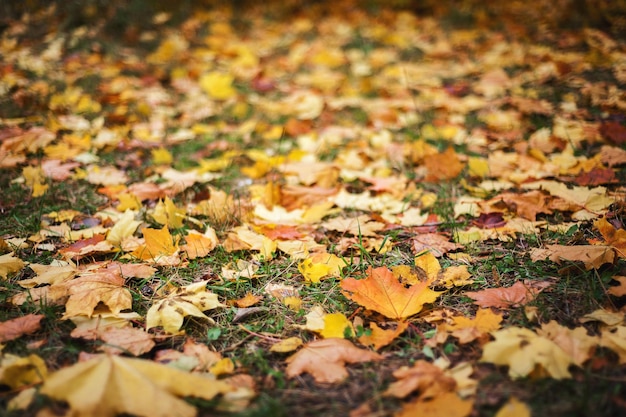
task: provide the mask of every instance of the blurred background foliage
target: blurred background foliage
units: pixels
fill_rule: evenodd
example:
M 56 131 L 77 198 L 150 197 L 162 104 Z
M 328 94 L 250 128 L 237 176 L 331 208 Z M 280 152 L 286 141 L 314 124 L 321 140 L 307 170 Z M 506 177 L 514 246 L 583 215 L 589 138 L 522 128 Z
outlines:
M 626 0 L 505 0 L 354 0 L 340 1 L 270 0 L 260 2 L 256 0 L 233 0 L 229 1 L 205 0 L 24 0 L 0 2 L 0 32 L 24 16 L 40 25 L 43 34 L 48 30 L 63 30 L 88 25 L 101 25 L 105 32 L 113 35 L 146 29 L 153 23 L 151 17 L 160 12 L 170 13 L 172 23 L 182 20 L 194 10 L 230 6 L 236 19 L 238 12 L 253 9 L 258 10 L 260 17 L 267 12 L 288 16 L 308 13 L 321 17 L 328 8 L 361 8 L 374 13 L 388 7 L 413 11 L 422 16 L 431 16 L 441 19 L 447 19 L 456 26 L 474 26 L 497 29 L 516 30 L 515 36 L 540 37 L 563 30 L 577 30 L 587 27 L 601 29 L 619 38 L 626 38 Z M 49 19 L 51 9 L 56 19 Z M 41 21 L 37 22 L 38 15 Z

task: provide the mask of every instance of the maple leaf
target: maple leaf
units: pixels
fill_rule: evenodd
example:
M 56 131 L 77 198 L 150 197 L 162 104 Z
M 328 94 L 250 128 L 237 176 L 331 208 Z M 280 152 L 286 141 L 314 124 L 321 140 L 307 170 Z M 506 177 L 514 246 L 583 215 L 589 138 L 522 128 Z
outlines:
M 176 334 L 182 326 L 184 317 L 191 316 L 202 318 L 212 322 L 212 320 L 203 313 L 203 311 L 225 306 L 218 301 L 217 295 L 206 290 L 207 281 L 201 281 L 177 289 L 170 294 L 165 299 L 158 301 L 153 305 L 149 309 L 146 316 L 146 330 L 161 325 L 166 332 Z
M 539 367 L 553 378 L 558 379 L 571 378 L 568 367 L 576 363 L 567 353 L 551 340 L 541 336 L 528 329 L 516 327 L 511 327 L 491 333 L 495 340 L 486 344 L 483 348 L 483 355 L 480 361 L 493 363 L 497 365 L 508 365 L 510 378 L 519 378 L 526 377 Z
M 4 353 L 0 359 L 0 384 L 10 386 L 13 390 L 27 386 L 41 383 L 48 376 L 48 371 L 44 360 L 37 355 L 33 354 L 26 357 L 22 357 L 8 353 Z
M 147 360 L 120 357 L 113 355 L 99 355 L 91 359 L 62 369 L 50 375 L 41 388 L 41 393 L 57 400 L 66 401 L 75 416 L 93 416 L 112 417 L 122 413 L 150 417 L 167 417 L 171 416 L 194 417 L 197 413 L 196 409 L 178 397 L 190 396 L 210 400 L 220 394 L 224 394 L 234 390 L 230 384 L 194 374 L 189 374 L 179 370 Z
M 272 345 L 270 349 L 271 352 L 275 352 L 282 353 L 291 352 L 299 348 L 303 343 L 302 339 L 298 337 L 292 337 L 285 339 Z
M 324 321 L 324 328 L 319 332 L 321 336 L 327 339 L 330 338 L 344 338 L 347 330 L 352 334 L 354 333 L 352 323 L 341 313 L 333 313 L 331 314 L 326 314 L 323 319 Z
M 317 253 L 298 264 L 298 269 L 307 282 L 315 283 L 319 283 L 322 278 L 329 276 L 339 276 L 342 268 L 346 266 L 346 262 L 335 255 L 326 253 Z
M 612 224 L 608 221 L 606 217 L 603 217 L 595 222 L 594 225 L 600 232 L 608 245 L 612 246 L 616 251 L 619 257 L 626 258 L 626 229 L 622 228 L 617 228 Z
M 66 303 L 66 309 L 63 319 L 81 315 L 91 317 L 100 303 L 109 308 L 109 311 L 115 314 L 132 307 L 132 296 L 128 289 L 123 287 L 124 283 L 124 279 L 117 275 L 104 271 L 80 277 L 62 284 L 67 290 L 69 297 Z
M 24 316 L 9 320 L 0 323 L 0 343 L 15 339 L 25 334 L 29 334 L 39 330 L 41 326 L 40 322 L 44 316 L 40 314 L 37 315 L 33 314 L 29 314 Z
M 606 329 L 602 330 L 600 337 L 600 345 L 610 349 L 615 352 L 618 356 L 620 365 L 626 364 L 626 326 L 621 325 L 613 328 Z
M 344 339 L 331 338 L 312 342 L 305 345 L 300 351 L 289 357 L 286 361 L 288 365 L 286 371 L 288 377 L 292 378 L 299 375 L 304 372 L 310 373 L 317 383 L 335 383 L 340 382 L 348 376 L 348 372 L 345 368 L 345 363 L 353 363 L 383 360 L 382 356 L 374 352 L 358 348 L 348 341 Z
M 438 327 L 438 330 L 447 331 L 451 332 L 451 334 L 459 339 L 459 343 L 465 344 L 477 339 L 488 333 L 499 329 L 503 318 L 502 315 L 493 313 L 490 309 L 486 308 L 478 310 L 474 319 L 461 316 L 452 317 L 453 324 L 444 324 Z
M 232 85 L 234 78 L 232 75 L 215 71 L 200 76 L 199 84 L 204 91 L 211 97 L 217 100 L 226 100 L 236 95 L 236 91 Z
M 425 166 L 427 170 L 427 174 L 425 181 L 431 182 L 456 178 L 460 174 L 464 167 L 464 163 L 461 163 L 456 153 L 452 147 L 449 147 L 442 153 L 431 156 L 425 160 Z
M 431 253 L 436 257 L 440 257 L 449 251 L 462 248 L 462 245 L 448 241 L 448 238 L 438 233 L 422 233 L 424 234 L 419 234 L 412 239 L 413 252 L 417 254 L 427 251 Z
M 399 398 L 404 398 L 415 391 L 419 391 L 419 399 L 425 399 L 432 398 L 447 392 L 454 392 L 456 387 L 456 381 L 452 378 L 444 374 L 442 369 L 424 360 L 417 360 L 411 368 L 404 366 L 394 371 L 393 375 L 397 380 L 389 385 L 384 395 Z
M 144 330 L 130 327 L 118 328 L 109 326 L 100 333 L 99 338 L 105 343 L 98 349 L 109 354 L 116 354 L 129 353 L 135 356 L 138 356 L 150 351 L 155 345 L 153 337 Z
M 6 279 L 9 273 L 19 272 L 24 266 L 25 264 L 22 260 L 14 256 L 13 252 L 1 255 L 0 256 L 0 278 Z
M 207 256 L 218 244 L 218 239 L 215 230 L 209 226 L 204 234 L 201 233 L 194 230 L 190 230 L 185 237 L 186 244 L 181 246 L 181 250 L 185 251 L 190 259 Z
M 166 196 L 165 200 L 160 200 L 157 204 L 152 214 L 152 218 L 158 223 L 172 229 L 177 229 L 182 227 L 186 212 L 185 208 L 178 208 L 170 198 Z
M 539 248 L 533 248 L 530 253 L 531 260 L 536 261 L 548 258 L 552 261 L 560 264 L 562 260 L 583 262 L 587 270 L 599 268 L 606 263 L 613 263 L 615 259 L 615 252 L 610 246 L 598 245 L 579 245 L 575 246 L 555 245 L 546 245 L 545 249 Z
M 551 284 L 547 282 L 542 282 L 518 281 L 510 287 L 504 288 L 492 288 L 474 292 L 466 292 L 465 295 L 475 300 L 477 305 L 484 308 L 492 307 L 501 308 L 509 308 L 524 305 L 531 301 L 544 289 Z
M 428 288 L 428 283 L 424 282 L 408 287 L 403 286 L 388 268 L 383 267 L 373 269 L 369 268 L 366 279 L 358 280 L 351 278 L 344 279 L 341 283 L 342 291 L 346 297 L 371 310 L 377 311 L 387 317 L 396 320 L 401 320 L 416 314 L 422 310 L 424 304 L 434 302 L 441 293 L 433 291 Z
M 142 222 L 135 220 L 137 213 L 132 210 L 126 210 L 119 218 L 115 224 L 109 230 L 106 237 L 107 241 L 116 246 L 121 244 L 123 240 L 133 235 L 137 228 Z
M 405 322 L 400 322 L 396 323 L 395 328 L 385 329 L 378 326 L 375 322 L 371 322 L 370 325 L 371 334 L 364 334 L 358 339 L 361 344 L 368 346 L 372 346 L 374 350 L 378 350 L 392 342 L 408 328 L 409 323 Z
M 583 327 L 572 329 L 559 325 L 556 321 L 552 320 L 543 324 L 541 328 L 537 330 L 537 335 L 550 339 L 568 354 L 576 365 L 580 366 L 592 355 L 594 347 L 598 345 L 599 341 L 598 336 L 591 336 L 587 334 L 587 330 Z
M 494 417 L 531 417 L 531 410 L 528 405 L 519 401 L 516 397 L 511 397 L 498 411 Z
M 179 249 L 177 244 L 174 240 L 166 225 L 161 229 L 146 228 L 142 229 L 145 241 L 145 246 L 138 247 L 132 254 L 140 259 L 152 261 L 158 264 L 172 265 L 176 265 L 180 263 L 178 256 Z
M 470 399 L 466 400 L 462 399 L 455 393 L 446 392 L 428 401 L 417 400 L 404 405 L 400 411 L 394 414 L 395 417 L 411 417 L 415 416 L 426 417 L 437 417 L 441 416 L 454 417 L 465 417 L 471 414 L 474 401 Z
M 626 296 L 626 276 L 620 276 L 616 275 L 611 278 L 619 283 L 619 285 L 610 287 L 607 291 L 607 295 L 608 294 L 618 297 L 621 297 Z

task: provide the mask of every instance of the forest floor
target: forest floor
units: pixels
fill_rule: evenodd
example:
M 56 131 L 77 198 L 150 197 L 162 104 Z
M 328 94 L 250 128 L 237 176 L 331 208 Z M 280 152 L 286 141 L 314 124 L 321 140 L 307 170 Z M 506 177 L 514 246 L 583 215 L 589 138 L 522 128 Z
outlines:
M 25 416 L 210 416 L 615 416 L 626 414 L 626 43 L 607 28 L 549 26 L 550 12 L 539 8 L 517 20 L 516 1 L 501 16 L 478 9 L 423 9 L 346 1 L 250 5 L 193 7 L 193 1 L 172 12 L 138 1 L 112 6 L 93 1 L 76 8 L 44 8 L 0 21 L 0 398 L 0 415 Z

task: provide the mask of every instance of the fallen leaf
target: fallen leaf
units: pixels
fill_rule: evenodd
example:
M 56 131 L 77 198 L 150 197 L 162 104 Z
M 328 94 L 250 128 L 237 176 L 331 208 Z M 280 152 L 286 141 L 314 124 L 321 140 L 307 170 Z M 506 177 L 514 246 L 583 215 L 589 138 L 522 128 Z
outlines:
M 519 401 L 516 397 L 511 397 L 496 413 L 495 417 L 531 417 L 531 411 L 530 407 L 526 404 Z
M 452 147 L 448 147 L 444 152 L 429 156 L 424 162 L 427 172 L 425 181 L 430 182 L 445 180 L 449 180 L 455 178 L 460 174 L 464 167 L 464 164 L 459 160 L 458 156 Z
M 450 242 L 448 238 L 439 233 L 425 233 L 423 234 L 419 234 L 412 239 L 413 248 L 413 252 L 417 254 L 426 251 L 430 252 L 436 257 L 440 257 L 450 251 L 462 248 L 463 246 L 457 243 Z
M 331 338 L 344 338 L 348 331 L 350 335 L 354 334 L 354 330 L 350 321 L 346 318 L 344 314 L 340 313 L 334 313 L 330 314 L 326 314 L 323 319 L 324 321 L 324 328 L 319 332 L 321 336 L 326 339 Z
M 400 411 L 394 414 L 394 417 L 412 417 L 416 416 L 425 417 L 438 417 L 442 416 L 451 417 L 465 417 L 471 414 L 473 403 L 473 399 L 463 400 L 455 393 L 446 392 L 428 401 L 417 400 L 404 405 Z
M 576 365 L 581 366 L 584 362 L 590 358 L 593 353 L 593 349 L 598 345 L 599 340 L 597 336 L 592 336 L 588 335 L 587 330 L 583 327 L 579 327 L 572 329 L 562 326 L 552 319 L 550 322 L 543 324 L 541 328 L 536 331 L 538 335 L 551 340 L 555 343 L 568 354 Z
M 618 229 L 606 219 L 606 216 L 594 222 L 594 226 L 599 230 L 607 244 L 614 248 L 620 258 L 626 258 L 626 229 L 622 228 Z M 609 263 L 608 258 L 604 263 Z
M 316 382 L 321 383 L 335 383 L 343 381 L 349 375 L 345 367 L 345 363 L 353 363 L 383 360 L 382 356 L 376 353 L 366 350 L 358 348 L 348 341 L 344 339 L 324 339 L 306 344 L 302 349 L 290 357 L 286 361 L 287 365 L 286 373 L 289 378 L 292 378 L 306 372 L 312 375 Z
M 454 392 L 456 387 L 456 381 L 452 378 L 444 374 L 442 369 L 424 360 L 418 360 L 410 367 L 404 366 L 394 371 L 393 374 L 397 381 L 392 382 L 384 393 L 385 396 L 392 396 L 398 398 L 404 398 L 416 391 L 420 392 L 417 398 L 421 400 L 433 398 L 445 393 Z
M 9 353 L 4 353 L 0 360 L 0 384 L 8 386 L 13 389 L 17 389 L 31 385 L 39 384 L 47 378 L 48 372 L 45 362 L 42 358 L 34 354 L 24 357 L 17 356 Z
M 19 285 L 25 288 L 32 288 L 44 284 L 48 284 L 53 285 L 62 283 L 70 280 L 77 274 L 77 269 L 75 265 L 67 262 L 56 262 L 49 265 L 37 264 L 30 264 L 29 268 L 38 275 L 32 278 L 18 281 Z
M 503 319 L 502 315 L 494 313 L 490 308 L 482 308 L 477 311 L 475 319 L 462 316 L 456 316 L 452 318 L 452 323 L 448 324 L 444 323 L 438 327 L 438 330 L 450 332 L 455 337 L 459 338 L 459 343 L 464 344 L 469 343 L 492 331 L 498 330 Z
M 186 244 L 181 246 L 181 250 L 185 251 L 189 259 L 193 259 L 206 256 L 218 245 L 218 239 L 215 230 L 208 226 L 204 234 L 201 233 L 194 230 L 190 230 L 185 237 Z
M 491 307 L 502 308 L 510 308 L 525 305 L 531 301 L 544 289 L 552 284 L 545 282 L 518 281 L 510 287 L 502 288 L 491 288 L 480 291 L 472 292 L 465 292 L 465 295 L 475 300 L 475 304 L 485 308 Z
M 383 347 L 391 343 L 407 329 L 409 324 L 406 322 L 399 322 L 392 328 L 384 329 L 378 326 L 375 322 L 371 322 L 370 325 L 371 334 L 364 334 L 358 338 L 360 343 L 366 346 L 372 346 L 374 350 L 378 350 Z
M 626 296 L 626 276 L 620 276 L 616 275 L 612 277 L 612 279 L 620 283 L 618 284 L 620 285 L 612 286 L 607 290 L 607 294 L 609 294 L 617 297 L 621 297 Z
M 14 256 L 13 252 L 1 255 L 0 256 L 0 275 L 3 279 L 7 278 L 9 273 L 13 273 L 18 272 L 25 266 L 24 262 L 20 259 Z
M 153 337 L 144 330 L 130 327 L 119 328 L 113 327 L 108 327 L 98 336 L 104 343 L 99 350 L 109 354 L 120 354 L 129 353 L 135 356 L 139 356 L 150 351 L 155 345 Z
M 63 319 L 81 315 L 89 317 L 93 315 L 96 308 L 101 304 L 108 307 L 109 311 L 115 314 L 132 307 L 132 297 L 129 289 L 124 287 L 124 279 L 118 276 L 108 273 L 102 272 L 80 277 L 66 282 L 62 285 L 66 287 L 69 297 L 66 303 L 66 309 Z
M 118 414 L 130 414 L 149 417 L 167 417 L 171 416 L 194 417 L 197 413 L 196 409 L 178 397 L 195 397 L 210 400 L 217 396 L 235 390 L 232 386 L 224 382 L 193 374 L 189 374 L 179 370 L 147 360 L 120 357 L 113 355 L 99 355 L 91 359 L 59 370 L 46 378 L 40 392 L 54 399 L 67 402 L 74 416 L 90 416 L 113 417 Z
M 24 316 L 9 320 L 0 323 L 0 343 L 13 340 L 23 335 L 32 333 L 40 329 L 41 325 L 40 323 L 44 316 L 40 314 L 29 314 Z
M 298 337 L 291 337 L 286 339 L 285 339 L 272 345 L 270 349 L 271 352 L 284 353 L 291 352 L 299 348 L 303 343 L 302 339 Z
M 531 260 L 535 262 L 541 260 L 548 258 L 552 261 L 560 264 L 563 260 L 583 262 L 587 270 L 596 269 L 607 263 L 614 263 L 615 259 L 615 252 L 612 247 L 600 245 L 579 245 L 575 246 L 553 245 L 545 245 L 545 249 L 539 248 L 533 248 L 530 253 Z
M 620 365 L 626 364 L 626 326 L 622 325 L 613 328 L 603 329 L 600 336 L 600 346 L 610 349 L 618 355 Z
M 218 301 L 217 295 L 206 290 L 207 281 L 201 281 L 177 289 L 164 299 L 158 301 L 149 308 L 146 317 L 146 330 L 161 325 L 166 332 L 174 334 L 178 333 L 183 323 L 184 317 L 191 316 L 202 318 L 211 322 L 213 321 L 202 312 L 204 311 L 226 306 Z
M 495 339 L 484 346 L 481 361 L 493 363 L 497 365 L 508 365 L 510 378 L 522 378 L 531 374 L 538 367 L 554 379 L 572 378 L 568 369 L 570 365 L 574 365 L 575 361 L 562 349 L 554 342 L 544 337 L 538 335 L 529 329 L 516 327 L 510 327 L 492 333 Z
M 371 310 L 376 311 L 393 320 L 400 320 L 411 316 L 421 311 L 424 304 L 434 302 L 441 293 L 429 289 L 426 281 L 409 287 L 404 287 L 387 267 L 380 267 L 375 269 L 369 268 L 366 279 L 358 280 L 351 278 L 346 278 L 341 283 L 342 291 L 346 297 Z

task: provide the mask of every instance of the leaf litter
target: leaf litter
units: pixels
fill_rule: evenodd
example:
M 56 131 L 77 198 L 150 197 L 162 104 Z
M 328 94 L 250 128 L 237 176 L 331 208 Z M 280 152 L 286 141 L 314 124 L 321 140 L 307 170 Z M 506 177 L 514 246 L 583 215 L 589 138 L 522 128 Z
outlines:
M 55 26 L 40 40 L 28 33 L 36 24 L 61 20 L 53 7 L 7 18 L 1 37 L 0 90 L 8 94 L 0 106 L 0 173 L 7 197 L 0 204 L 0 213 L 9 220 L 31 215 L 28 205 L 39 204 L 34 228 L 27 230 L 3 219 L 0 237 L 1 342 L 0 383 L 10 388 L 8 404 L 16 412 L 54 412 L 33 398 L 43 396 L 66 403 L 71 415 L 188 415 L 263 411 L 263 392 L 285 399 L 286 413 L 303 416 L 353 411 L 353 415 L 529 415 L 543 389 L 527 388 L 521 401 L 489 385 L 489 375 L 537 385 L 579 380 L 587 375 L 623 380 L 625 357 L 624 283 L 626 250 L 624 169 L 626 43 L 618 34 L 592 28 L 536 32 L 508 16 L 517 3 L 502 8 L 500 28 L 488 12 L 471 9 L 472 26 L 449 27 L 453 5 L 430 9 L 434 15 L 380 4 L 372 11 L 343 0 L 333 7 L 323 2 L 303 11 L 290 5 L 258 5 L 242 11 L 228 6 L 189 8 L 183 15 L 160 12 L 111 37 L 105 23 L 62 31 Z M 622 380 L 586 414 L 624 411 Z M 524 13 L 555 19 L 573 11 L 539 2 Z M 88 208 L 72 203 L 80 200 L 78 186 L 98 197 Z M 65 340 L 73 340 L 74 355 L 49 355 Z M 572 280 L 590 282 L 569 291 Z M 313 401 L 295 399 L 306 391 Z

